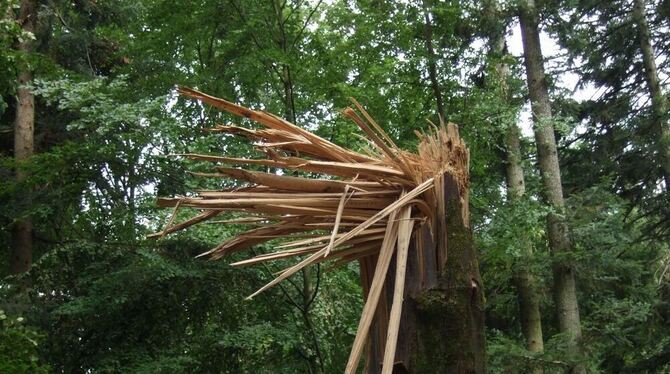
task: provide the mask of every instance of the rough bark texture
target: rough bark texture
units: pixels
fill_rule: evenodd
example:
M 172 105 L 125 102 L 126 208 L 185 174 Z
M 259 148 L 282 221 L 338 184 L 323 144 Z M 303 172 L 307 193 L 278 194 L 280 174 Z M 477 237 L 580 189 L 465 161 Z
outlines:
M 533 0 L 526 0 L 520 9 L 520 16 L 527 81 L 534 123 L 534 132 L 545 199 L 555 212 L 547 216 L 549 245 L 553 256 L 554 297 L 557 310 L 560 331 L 569 336 L 568 349 L 573 358 L 579 358 L 582 354 L 580 343 L 582 336 L 573 265 L 571 261 L 563 259 L 565 252 L 571 251 L 571 244 L 569 240 L 567 226 L 561 214 L 564 209 L 564 203 L 560 172 L 550 104 L 541 48 L 537 13 Z M 573 372 L 585 372 L 581 364 L 572 368 Z
M 443 224 L 434 226 L 434 236 L 430 232 L 430 228 L 424 225 L 415 231 L 409 251 L 406 274 L 405 299 L 402 312 L 393 373 L 485 373 L 484 297 L 472 235 L 461 209 L 462 203 L 456 181 L 449 175 L 445 173 L 443 187 L 446 203 Z M 394 272 L 390 271 L 385 284 L 385 289 L 376 313 L 367 347 L 365 373 L 380 373 L 386 334 L 386 326 L 394 282 Z M 376 259 L 369 257 L 361 261 L 362 283 L 366 294 Z M 391 268 L 395 268 L 395 259 L 391 264 Z M 447 259 L 443 264 L 439 258 Z M 443 236 L 442 240 L 432 240 Z
M 539 296 L 537 292 L 535 278 L 525 263 L 517 263 L 513 276 L 517 292 L 517 297 L 522 331 L 526 340 L 526 346 L 529 351 L 535 353 L 543 351 L 543 338 Z M 513 203 L 521 199 L 525 193 L 525 181 L 521 155 L 520 138 L 520 132 L 518 126 L 514 123 L 508 123 L 504 133 L 505 155 L 505 164 L 508 200 Z M 504 34 L 504 25 L 492 27 L 490 38 L 490 50 L 494 58 L 500 59 L 495 65 L 495 69 L 502 98 L 506 103 L 509 99 L 507 83 L 510 73 L 509 66 L 503 61 L 506 53 Z M 519 244 L 520 251 L 523 260 L 532 258 L 532 245 L 528 237 L 519 237 Z M 498 5 L 496 1 L 491 1 L 486 4 L 492 26 L 497 24 L 498 12 Z M 542 368 L 534 368 L 533 373 L 537 374 L 542 373 Z
M 14 156 L 16 161 L 20 163 L 34 154 L 34 135 L 35 101 L 33 93 L 25 85 L 31 82 L 33 77 L 29 66 L 25 66 L 19 71 L 17 83 L 17 104 L 14 131 Z M 12 245 L 10 257 L 10 271 L 14 274 L 22 273 L 30 267 L 32 260 L 32 223 L 30 219 L 24 218 L 15 223 L 12 234 Z M 20 7 L 18 21 L 24 31 L 34 33 L 37 19 L 36 0 L 22 0 Z M 32 50 L 32 40 L 27 40 L 18 44 L 18 50 L 28 53 Z M 23 182 L 28 175 L 19 167 L 16 172 L 17 183 Z
M 536 287 L 536 280 L 525 264 L 518 263 L 515 268 L 514 281 L 516 285 L 521 324 L 527 347 L 530 352 L 543 352 L 543 339 L 539 297 Z M 519 134 L 519 129 L 515 124 L 511 124 L 505 135 L 506 157 L 506 178 L 508 189 L 507 193 L 509 201 L 518 201 L 525 193 L 525 184 L 521 158 Z M 523 258 L 532 258 L 532 245 L 527 237 L 519 237 L 520 252 Z M 541 372 L 540 368 L 535 370 L 536 374 Z
M 645 0 L 634 0 L 633 17 L 637 26 L 639 46 L 642 53 L 645 76 L 652 104 L 652 114 L 654 123 L 658 134 L 657 147 L 661 166 L 666 187 L 666 190 L 670 190 L 670 129 L 668 123 L 668 105 L 667 100 L 663 94 L 655 60 L 655 56 L 651 42 L 650 32 L 646 17 Z

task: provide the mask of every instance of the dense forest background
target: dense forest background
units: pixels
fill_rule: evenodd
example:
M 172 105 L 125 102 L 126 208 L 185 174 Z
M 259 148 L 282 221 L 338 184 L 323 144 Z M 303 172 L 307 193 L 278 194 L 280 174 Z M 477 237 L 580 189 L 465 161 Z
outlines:
M 198 103 L 176 97 L 175 84 L 184 85 L 255 108 L 267 109 L 346 147 L 362 146 L 355 127 L 338 113 L 353 95 L 401 145 L 409 149 L 416 145 L 415 130 L 425 130 L 440 117 L 458 124 L 472 154 L 470 207 L 485 289 L 488 369 L 491 373 L 512 372 L 670 372 L 670 149 L 667 84 L 670 71 L 670 2 L 666 0 L 548 0 L 544 1 L 220 0 L 175 1 L 157 0 L 1 0 L 0 5 L 0 267 L 0 372 L 118 372 L 335 373 L 344 370 L 363 302 L 356 265 L 329 271 L 326 266 L 306 272 L 248 302 L 244 299 L 281 269 L 259 266 L 232 270 L 227 260 L 212 262 L 193 257 L 240 231 L 240 227 L 221 224 L 204 225 L 153 241 L 144 237 L 161 229 L 172 212 L 156 208 L 155 197 L 184 194 L 195 189 L 228 186 L 232 182 L 195 177 L 187 173 L 204 165 L 167 156 L 178 153 L 253 155 L 249 144 L 203 130 L 232 119 Z M 544 181 L 548 175 L 538 160 L 538 128 L 547 128 L 556 141 L 564 205 L 554 203 Z M 581 338 L 566 332 L 555 295 L 563 279 L 555 264 L 566 264 L 575 286 Z M 536 60 L 545 64 L 549 115 L 536 105 L 542 99 L 528 75 L 528 41 L 535 23 L 545 52 Z M 33 151 L 21 153 L 15 139 L 28 97 L 34 97 Z M 570 250 L 553 252 L 546 217 L 565 223 Z M 181 209 L 178 220 L 195 214 Z

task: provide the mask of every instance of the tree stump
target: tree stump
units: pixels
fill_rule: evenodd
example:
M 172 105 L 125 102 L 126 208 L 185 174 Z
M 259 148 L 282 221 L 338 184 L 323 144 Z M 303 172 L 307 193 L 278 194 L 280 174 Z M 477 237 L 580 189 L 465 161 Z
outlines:
M 462 201 L 455 179 L 446 172 L 442 177 L 444 183 L 445 219 L 433 228 L 427 223 L 421 226 L 414 232 L 409 251 L 404 298 L 398 343 L 395 356 L 393 373 L 485 373 L 484 299 L 476 251 L 468 221 L 467 210 L 462 207 L 468 201 Z M 394 272 L 389 271 L 383 293 L 386 297 L 380 301 L 366 348 L 366 361 L 365 372 L 369 374 L 381 373 L 381 363 L 383 359 L 390 305 L 393 298 Z M 359 260 L 361 271 L 361 280 L 365 293 L 368 292 L 372 271 L 376 262 L 376 255 Z M 395 255 L 390 268 L 396 266 Z

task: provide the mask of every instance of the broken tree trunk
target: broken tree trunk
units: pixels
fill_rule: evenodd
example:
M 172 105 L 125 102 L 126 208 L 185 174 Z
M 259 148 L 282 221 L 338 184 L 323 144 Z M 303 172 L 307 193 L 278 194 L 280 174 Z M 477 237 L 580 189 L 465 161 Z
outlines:
M 460 195 L 458 185 L 452 176 L 447 173 L 442 176 L 445 206 L 435 213 L 444 215 L 445 219 L 436 227 L 422 225 L 414 232 L 408 254 L 405 279 L 404 300 L 400 322 L 398 343 L 393 361 L 393 373 L 485 373 L 484 302 L 476 252 L 468 222 L 469 218 L 462 204 L 467 204 Z M 369 374 L 382 373 L 382 363 L 386 338 L 387 325 L 396 277 L 391 271 L 385 282 L 385 298 L 377 309 L 373 331 L 368 340 L 365 371 Z M 366 293 L 370 287 L 369 270 L 376 260 L 373 256 L 360 260 L 362 284 Z M 391 268 L 396 268 L 398 263 L 395 257 Z
M 361 277 L 366 299 L 345 372 L 355 374 L 364 355 L 367 373 L 409 372 L 414 373 L 484 373 L 483 296 L 476 255 L 469 226 L 468 195 L 469 150 L 460 139 L 456 125 L 442 126 L 430 134 L 416 133 L 421 140 L 416 153 L 400 150 L 393 141 L 354 99 L 355 109 L 347 108 L 342 113 L 356 123 L 367 136 L 368 148 L 359 153 L 334 144 L 269 113 L 253 110 L 183 87 L 180 93 L 260 124 L 264 128 L 252 129 L 231 125 L 214 127 L 211 131 L 251 138 L 264 158 L 252 159 L 193 154 L 181 155 L 195 160 L 232 165 L 267 166 L 282 173 L 268 173 L 218 166 L 210 173 L 193 173 L 204 177 L 233 179 L 241 183 L 235 187 L 216 191 L 198 191 L 198 196 L 159 199 L 159 205 L 174 207 L 174 212 L 163 232 L 152 235 L 159 237 L 217 217 L 228 216 L 218 223 L 246 225 L 247 230 L 200 255 L 215 259 L 271 241 L 273 251 L 231 264 L 241 266 L 282 259 L 297 259 L 293 265 L 280 272 L 276 279 L 252 294 L 251 298 L 313 264 L 332 261 L 332 268 L 354 261 L 361 263 Z M 179 208 L 196 208 L 200 213 L 185 221 L 172 225 Z M 290 172 L 307 172 L 321 177 L 310 177 Z

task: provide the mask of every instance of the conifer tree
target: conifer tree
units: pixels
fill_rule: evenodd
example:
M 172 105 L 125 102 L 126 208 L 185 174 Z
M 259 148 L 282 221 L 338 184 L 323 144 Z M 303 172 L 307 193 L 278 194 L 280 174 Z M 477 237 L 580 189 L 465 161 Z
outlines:
M 520 16 L 527 81 L 533 116 L 535 138 L 537 150 L 538 164 L 541 174 L 545 200 L 552 210 L 547 216 L 548 235 L 549 247 L 553 256 L 552 266 L 554 279 L 553 293 L 560 331 L 568 335 L 569 352 L 575 359 L 579 359 L 582 353 L 581 344 L 582 333 L 574 270 L 574 266 L 570 258 L 571 246 L 564 214 L 565 207 L 557 147 L 552 120 L 552 110 L 549 96 L 547 79 L 545 75 L 543 58 L 540 40 L 539 18 L 534 0 L 528 0 L 520 6 Z M 584 365 L 578 364 L 572 368 L 572 372 L 581 373 L 585 372 Z

